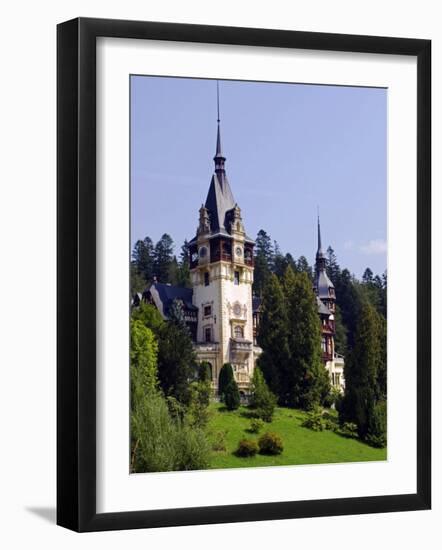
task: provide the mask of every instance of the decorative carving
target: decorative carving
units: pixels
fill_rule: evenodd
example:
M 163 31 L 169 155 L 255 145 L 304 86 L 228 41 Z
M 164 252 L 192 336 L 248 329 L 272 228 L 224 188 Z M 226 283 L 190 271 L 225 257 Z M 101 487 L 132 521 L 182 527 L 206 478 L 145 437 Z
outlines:
M 197 232 L 197 234 L 202 234 L 210 232 L 210 221 L 208 209 L 203 206 L 205 205 L 202 205 L 199 211 L 200 216 L 199 217 L 199 226 Z

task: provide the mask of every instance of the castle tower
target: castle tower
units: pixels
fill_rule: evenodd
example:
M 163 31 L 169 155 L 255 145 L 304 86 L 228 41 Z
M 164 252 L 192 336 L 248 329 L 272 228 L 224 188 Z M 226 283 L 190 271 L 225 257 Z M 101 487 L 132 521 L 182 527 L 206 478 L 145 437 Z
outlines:
M 325 366 L 330 376 L 330 380 L 333 386 L 342 391 L 345 383 L 344 376 L 344 360 L 342 356 L 338 356 L 335 352 L 335 326 L 336 298 L 334 285 L 327 275 L 326 268 L 327 260 L 322 248 L 320 221 L 318 215 L 318 247 L 316 255 L 314 289 L 317 296 L 318 306 L 318 312 L 321 320 L 322 356 Z
M 199 210 L 199 223 L 195 237 L 189 242 L 190 269 L 193 292 L 193 305 L 198 308 L 198 325 L 196 343 L 196 351 L 199 359 L 211 363 L 213 384 L 217 387 L 220 369 L 224 363 L 231 362 L 240 391 L 247 393 L 253 371 L 253 314 L 252 305 L 253 253 L 254 241 L 246 235 L 241 210 L 234 199 L 225 170 L 226 157 L 222 154 L 218 98 L 218 111 L 216 149 L 214 158 L 215 168 L 210 184 L 206 200 Z

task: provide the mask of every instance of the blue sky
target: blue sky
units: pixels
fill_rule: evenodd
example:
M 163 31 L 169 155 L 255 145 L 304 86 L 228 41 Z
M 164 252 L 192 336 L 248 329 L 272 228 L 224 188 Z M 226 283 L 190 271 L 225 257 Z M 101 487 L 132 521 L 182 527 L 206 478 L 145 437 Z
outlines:
M 304 254 L 312 264 L 316 250 L 316 217 L 319 206 L 323 245 L 333 247 L 341 267 L 347 267 L 360 278 L 367 265 L 377 274 L 386 270 L 387 93 L 386 89 L 230 81 L 220 81 L 220 104 L 223 153 L 226 157 L 226 170 L 235 199 L 241 208 L 247 232 L 253 238 L 262 227 L 279 243 L 282 252 L 290 252 L 296 258 Z M 205 200 L 213 171 L 216 135 L 216 80 L 131 76 L 131 243 L 148 235 L 156 242 L 165 231 L 175 240 L 177 255 L 183 241 L 194 236 L 198 220 L 198 209 Z

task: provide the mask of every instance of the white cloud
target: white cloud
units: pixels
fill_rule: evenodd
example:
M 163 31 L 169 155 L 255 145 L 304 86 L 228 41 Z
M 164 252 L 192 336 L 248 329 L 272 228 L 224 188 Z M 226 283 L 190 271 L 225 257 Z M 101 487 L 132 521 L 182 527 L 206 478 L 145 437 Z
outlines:
M 344 249 L 347 250 L 352 250 L 354 247 L 354 242 L 350 240 L 344 242 Z
M 387 242 L 383 239 L 373 239 L 367 243 L 360 246 L 360 251 L 368 255 L 372 255 L 385 254 L 387 251 Z

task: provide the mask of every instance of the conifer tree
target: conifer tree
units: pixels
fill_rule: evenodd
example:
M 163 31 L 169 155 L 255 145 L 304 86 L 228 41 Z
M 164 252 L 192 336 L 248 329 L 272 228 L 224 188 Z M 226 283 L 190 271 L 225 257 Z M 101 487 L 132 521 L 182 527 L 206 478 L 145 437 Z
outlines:
M 174 244 L 172 238 L 167 234 L 163 234 L 160 240 L 156 243 L 154 251 L 154 273 L 157 278 L 158 282 L 165 283 L 169 283 L 170 268 L 173 258 L 173 254 Z
M 250 405 L 255 408 L 257 417 L 267 422 L 271 422 L 273 417 L 274 411 L 276 404 L 276 397 L 270 390 L 259 367 L 256 366 L 253 373 L 251 389 L 252 395 Z
M 158 371 L 160 383 L 165 395 L 175 397 L 180 403 L 187 404 L 190 398 L 190 391 L 189 386 L 190 382 L 194 376 L 197 362 L 189 329 L 186 324 L 181 304 L 175 299 L 169 311 L 169 321 L 163 324 L 160 330 L 158 362 Z
M 308 261 L 304 255 L 300 256 L 297 262 L 297 271 L 302 273 L 306 273 L 311 281 L 312 279 L 313 281 L 313 272 L 312 268 L 309 264 Z
M 338 284 L 340 273 L 340 267 L 337 261 L 336 255 L 332 247 L 330 245 L 327 249 L 327 273 L 330 279 L 335 286 Z
M 139 240 L 135 243 L 132 255 L 132 262 L 138 272 L 144 279 L 146 283 L 150 281 L 153 276 L 154 254 L 154 249 L 152 241 L 148 236 L 143 240 Z
M 177 282 L 178 286 L 189 288 L 191 287 L 190 271 L 189 262 L 189 247 L 188 242 L 189 241 L 185 240 L 181 248 L 178 273 L 178 280 Z
M 218 394 L 223 401 L 223 396 L 226 388 L 231 381 L 234 380 L 234 377 L 232 365 L 229 363 L 225 363 L 222 367 L 220 371 L 218 383 Z
M 354 347 L 345 364 L 345 372 L 346 388 L 341 410 L 341 420 L 357 423 L 359 436 L 364 439 L 369 435 L 382 438 L 385 434 L 379 433 L 375 434 L 374 430 L 384 425 L 379 419 L 381 412 L 378 406 L 386 397 L 385 393 L 386 389 L 383 372 L 385 368 L 383 333 L 384 329 L 379 315 L 370 303 L 366 302 L 362 307 L 355 336 Z
M 224 389 L 223 396 L 223 400 L 225 405 L 228 410 L 234 410 L 239 408 L 240 404 L 240 396 L 238 387 L 236 381 L 232 378 Z
M 274 253 L 270 236 L 265 231 L 261 229 L 258 233 L 256 240 L 255 250 L 254 273 L 253 291 L 255 295 L 261 296 L 272 271 L 274 262 Z
M 257 336 L 258 342 L 263 351 L 258 360 L 258 364 L 271 391 L 282 401 L 281 397 L 284 393 L 284 374 L 287 369 L 289 357 L 287 313 L 285 305 L 285 299 L 281 284 L 276 275 L 272 274 L 269 279 L 265 287 L 263 295 L 261 319 Z
M 289 267 L 284 277 L 284 288 L 287 306 L 288 336 L 288 344 L 290 359 L 288 367 L 284 374 L 284 381 L 280 398 L 285 404 L 306 409 L 311 409 L 322 402 L 329 392 L 330 387 L 328 374 L 322 362 L 320 321 L 318 316 L 316 298 L 308 275 L 304 272 L 296 274 Z

